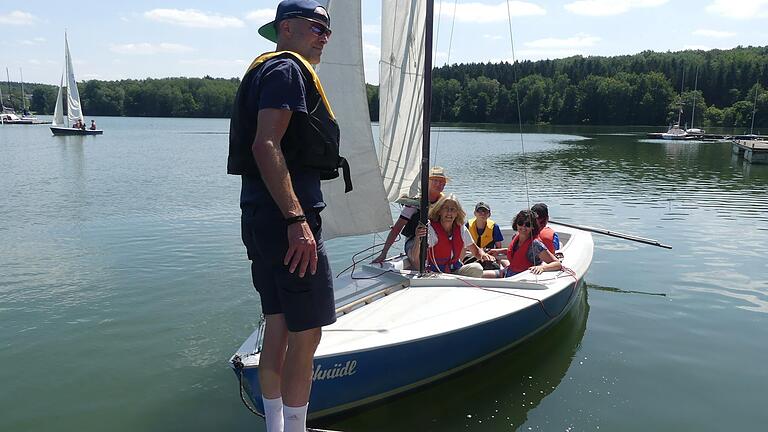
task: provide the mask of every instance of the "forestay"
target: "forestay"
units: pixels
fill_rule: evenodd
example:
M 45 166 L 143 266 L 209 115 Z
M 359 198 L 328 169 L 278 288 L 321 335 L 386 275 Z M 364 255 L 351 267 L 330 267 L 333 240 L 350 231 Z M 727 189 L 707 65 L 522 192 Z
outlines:
M 323 238 L 328 239 L 336 237 L 378 232 L 388 229 L 392 223 L 391 213 L 382 182 L 380 169 L 375 150 L 366 96 L 362 46 L 361 6 L 359 1 L 328 0 L 327 4 L 332 20 L 333 36 L 324 49 L 321 62 L 316 69 L 341 128 L 341 154 L 349 161 L 354 190 L 345 194 L 342 178 L 323 183 L 323 196 L 328 206 L 323 212 Z

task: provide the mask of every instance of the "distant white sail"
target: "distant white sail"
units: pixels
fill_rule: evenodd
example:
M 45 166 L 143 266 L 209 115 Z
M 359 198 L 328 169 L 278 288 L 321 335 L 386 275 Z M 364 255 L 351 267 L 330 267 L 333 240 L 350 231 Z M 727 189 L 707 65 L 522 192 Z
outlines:
M 393 202 L 403 194 L 415 195 L 418 191 L 418 185 L 415 181 L 419 174 L 421 161 L 422 123 L 424 99 L 423 94 L 424 79 L 423 74 L 425 57 L 424 48 L 426 8 L 426 2 L 417 0 L 382 0 L 380 81 L 379 94 L 380 102 L 380 140 L 379 159 L 385 188 L 389 201 Z
M 63 98 L 64 76 L 64 72 L 62 72 L 55 108 L 52 123 L 53 126 L 65 126 L 63 114 L 64 107 L 63 106 Z
M 380 232 L 390 227 L 392 223 L 391 213 L 382 182 L 381 173 L 375 150 L 366 96 L 362 44 L 361 4 L 359 0 L 351 1 L 331 0 L 327 2 L 334 35 L 323 51 L 321 62 L 316 69 L 341 128 L 341 153 L 349 162 L 352 174 L 353 191 L 345 194 L 342 177 L 329 182 L 323 182 L 323 195 L 328 207 L 323 212 L 323 237 L 329 239 L 335 237 Z
M 65 33 L 65 58 L 67 74 L 67 113 L 70 123 L 75 123 L 78 119 L 84 122 L 84 117 L 81 106 L 81 103 L 77 86 L 75 79 L 67 38 Z

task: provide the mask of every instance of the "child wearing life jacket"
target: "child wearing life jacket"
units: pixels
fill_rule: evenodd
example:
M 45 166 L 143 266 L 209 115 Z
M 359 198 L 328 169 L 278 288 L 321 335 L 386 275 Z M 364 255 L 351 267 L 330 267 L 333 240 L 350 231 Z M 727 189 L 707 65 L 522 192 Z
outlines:
M 552 254 L 538 237 L 540 229 L 536 215 L 530 210 L 521 210 L 513 220 L 513 228 L 517 233 L 510 243 L 507 249 L 495 249 L 490 253 L 506 254 L 509 264 L 506 268 L 498 271 L 484 271 L 484 277 L 509 277 L 529 269 L 534 274 L 540 274 L 545 271 L 556 271 L 562 268 L 560 261 Z
M 474 217 L 465 224 L 471 235 L 475 244 L 486 251 L 501 248 L 504 238 L 498 225 L 490 218 L 491 210 L 489 205 L 481 201 L 476 204 L 474 213 Z M 497 270 L 500 268 L 499 263 L 488 261 L 480 264 L 482 264 L 484 270 Z M 462 259 L 465 264 L 476 262 L 476 258 L 469 254 Z
M 472 277 L 483 277 L 483 269 L 480 263 L 494 260 L 494 258 L 476 245 L 464 223 L 466 215 L 455 195 L 449 194 L 437 201 L 429 210 L 429 228 L 421 226 L 417 228 L 414 245 L 408 255 L 412 263 L 418 262 L 421 246 L 421 238 L 427 235 L 427 268 L 432 272 L 450 273 Z M 461 260 L 467 248 L 476 257 L 479 262 L 464 265 Z

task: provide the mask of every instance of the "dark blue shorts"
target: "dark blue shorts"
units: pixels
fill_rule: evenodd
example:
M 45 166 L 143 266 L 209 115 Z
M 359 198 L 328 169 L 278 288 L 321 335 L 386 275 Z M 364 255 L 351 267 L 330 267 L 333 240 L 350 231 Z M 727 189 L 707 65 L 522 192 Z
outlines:
M 283 261 L 288 248 L 287 234 L 287 226 L 281 214 L 271 209 L 260 209 L 244 206 L 241 222 L 243 239 L 251 264 L 253 285 L 260 294 L 262 309 L 264 315 L 283 314 L 289 331 L 296 332 L 329 325 L 336 321 L 332 274 L 321 236 L 322 223 L 319 211 L 306 211 L 307 221 L 315 237 L 318 258 L 317 271 L 313 276 L 308 269 L 303 278 L 298 276 L 298 268 L 295 273 L 290 273 Z

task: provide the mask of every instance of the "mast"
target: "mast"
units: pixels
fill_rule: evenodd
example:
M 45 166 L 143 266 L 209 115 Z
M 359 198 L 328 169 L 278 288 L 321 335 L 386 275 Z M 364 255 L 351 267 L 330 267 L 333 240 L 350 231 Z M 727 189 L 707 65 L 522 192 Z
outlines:
M 754 122 L 756 110 L 756 106 L 758 97 L 758 93 L 759 89 L 757 88 L 756 87 L 755 96 L 755 100 L 753 106 L 752 120 L 751 121 L 750 135 L 753 135 Z
M 678 118 L 677 126 L 679 127 L 681 123 L 681 118 L 683 110 L 682 106 L 683 104 L 682 97 L 684 85 L 685 75 L 685 69 L 683 69 L 681 84 L 680 101 L 679 111 Z
M 693 99 L 692 109 L 691 122 L 691 128 L 694 128 L 694 122 L 696 98 L 697 94 L 696 93 L 697 89 L 697 85 L 698 73 L 699 67 L 697 66 L 696 70 L 695 81 Z
M 434 7 L 434 0 L 426 0 L 426 7 L 425 43 L 424 50 L 425 55 L 424 74 L 424 99 L 423 122 L 422 158 L 421 167 L 421 187 L 420 222 L 426 227 L 429 207 L 429 176 L 431 108 L 432 78 L 433 23 Z M 419 262 L 419 272 L 423 274 L 425 271 L 425 263 L 427 248 L 427 236 L 421 237 L 421 244 Z
M 23 72 L 21 67 L 20 69 L 21 88 L 22 106 L 22 113 L 23 115 L 26 111 L 26 100 L 25 96 L 24 87 Z
M 8 96 L 10 108 L 14 109 L 13 108 L 12 97 L 12 93 L 10 81 L 9 72 L 8 67 L 6 67 L 7 79 L 8 92 Z

